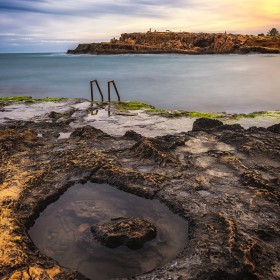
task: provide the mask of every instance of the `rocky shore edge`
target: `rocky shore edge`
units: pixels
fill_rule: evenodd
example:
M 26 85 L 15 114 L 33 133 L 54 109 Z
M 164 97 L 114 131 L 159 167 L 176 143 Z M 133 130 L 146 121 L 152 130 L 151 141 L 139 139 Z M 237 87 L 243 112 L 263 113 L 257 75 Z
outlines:
M 154 137 L 146 137 L 133 131 L 128 131 L 121 136 L 112 136 L 93 126 L 87 125 L 76 128 L 70 127 L 70 118 L 73 123 L 80 121 L 81 113 L 70 109 L 62 113 L 53 111 L 40 120 L 10 120 L 0 125 L 0 149 L 1 153 L 0 192 L 0 279 L 86 279 L 83 275 L 60 266 L 57 262 L 38 251 L 29 237 L 27 231 L 41 211 L 50 203 L 58 198 L 67 188 L 78 182 L 104 182 L 123 190 L 151 199 L 158 199 L 189 222 L 189 244 L 175 260 L 147 274 L 136 276 L 135 279 L 188 279 L 193 280 L 236 279 L 279 279 L 280 273 L 279 259 L 280 227 L 279 223 L 280 147 L 280 123 L 267 128 L 252 127 L 246 130 L 238 124 L 226 125 L 218 120 L 203 118 L 195 120 L 192 131 Z M 68 138 L 59 138 L 61 132 L 71 131 Z
M 68 50 L 67 54 L 152 54 L 172 53 L 183 54 L 237 54 L 260 53 L 269 53 L 280 54 L 280 36 L 260 36 L 222 33 L 201 33 L 179 32 L 164 32 L 150 31 L 145 33 L 123 33 L 119 39 L 114 38 L 109 41 L 111 42 L 93 43 L 79 44 L 77 48 L 73 50 Z

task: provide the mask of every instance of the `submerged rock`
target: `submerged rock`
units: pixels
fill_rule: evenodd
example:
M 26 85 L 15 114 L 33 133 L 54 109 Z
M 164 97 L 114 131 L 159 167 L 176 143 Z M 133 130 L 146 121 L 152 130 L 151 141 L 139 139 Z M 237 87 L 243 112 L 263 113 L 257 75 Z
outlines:
M 103 224 L 98 224 L 91 227 L 91 230 L 94 235 L 94 237 L 104 245 L 111 248 L 115 248 L 121 245 L 125 245 L 131 249 L 138 249 L 142 247 L 146 242 L 151 240 L 155 237 L 157 232 L 156 227 L 145 219 L 135 218 L 120 217 L 120 218 L 111 219 L 111 221 Z

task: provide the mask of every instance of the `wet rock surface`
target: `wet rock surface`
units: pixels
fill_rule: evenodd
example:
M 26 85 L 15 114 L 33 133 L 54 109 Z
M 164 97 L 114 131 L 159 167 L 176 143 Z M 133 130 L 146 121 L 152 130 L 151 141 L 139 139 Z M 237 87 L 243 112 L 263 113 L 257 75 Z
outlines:
M 142 247 L 148 241 L 152 240 L 156 235 L 157 230 L 155 226 L 145 219 L 135 218 L 120 217 L 120 218 L 111 219 L 111 221 L 106 223 L 91 226 L 91 230 L 95 238 L 99 241 L 104 245 L 111 248 L 115 248 L 121 245 L 125 245 L 131 249 L 138 249 Z
M 211 130 L 213 128 L 222 126 L 224 124 L 221 121 L 213 119 L 205 118 L 200 118 L 196 120 L 195 121 L 193 125 L 193 131 L 198 131 Z
M 69 116 L 62 114 L 57 118 L 47 118 L 34 121 L 21 121 L 11 120 L 0 125 L 0 206 L 0 278 L 5 279 L 85 279 L 81 274 L 62 267 L 55 261 L 39 252 L 28 236 L 27 229 L 46 206 L 57 198 L 70 186 L 76 183 L 88 181 L 108 183 L 128 192 L 148 198 L 158 198 L 174 212 L 179 214 L 189 222 L 189 245 L 178 257 L 171 262 L 147 274 L 135 277 L 137 279 L 264 279 L 278 280 L 280 276 L 279 256 L 280 232 L 279 216 L 280 154 L 280 136 L 277 130 L 260 128 L 242 129 L 231 126 L 220 126 L 202 131 L 185 132 L 152 138 L 130 132 L 123 136 L 112 136 L 91 127 L 75 128 L 68 123 Z M 68 138 L 58 139 L 61 132 L 72 133 Z M 71 119 L 78 122 L 79 116 L 71 115 Z

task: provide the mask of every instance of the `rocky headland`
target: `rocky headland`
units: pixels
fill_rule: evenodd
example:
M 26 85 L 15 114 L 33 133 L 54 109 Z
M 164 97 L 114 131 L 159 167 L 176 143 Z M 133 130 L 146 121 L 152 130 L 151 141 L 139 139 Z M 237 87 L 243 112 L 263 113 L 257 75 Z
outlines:
M 192 129 L 182 128 L 183 132 L 153 137 L 145 136 L 131 130 L 120 135 L 108 134 L 95 127 L 95 122 L 85 125 L 84 121 L 92 114 L 89 102 L 62 101 L 48 106 L 51 111 L 42 116 L 24 120 L 12 119 L 12 111 L 19 107 L 2 107 L 1 111 L 6 113 L 6 119 L 1 119 L 0 131 L 0 279 L 86 279 L 83 275 L 62 266 L 50 257 L 39 251 L 33 243 L 28 234 L 28 229 L 42 210 L 61 195 L 68 188 L 76 183 L 89 181 L 109 184 L 120 189 L 148 199 L 158 199 L 173 211 L 188 221 L 189 227 L 188 245 L 174 260 L 144 275 L 137 275 L 132 279 L 162 279 L 217 280 L 222 279 L 275 280 L 280 278 L 280 226 L 279 222 L 280 150 L 280 123 L 266 128 L 253 127 L 246 129 L 237 124 L 229 125 L 220 121 L 201 118 L 195 121 Z M 103 128 L 111 125 L 103 121 Z M 130 116 L 124 116 L 129 120 Z
M 280 53 L 280 36 L 261 36 L 219 33 L 200 33 L 178 32 L 158 32 L 137 33 L 123 33 L 119 39 L 113 38 L 110 42 L 79 44 L 75 50 L 68 50 L 68 54 L 145 54 L 169 53 L 190 54 L 227 54 L 234 53 L 238 54 L 257 53 Z

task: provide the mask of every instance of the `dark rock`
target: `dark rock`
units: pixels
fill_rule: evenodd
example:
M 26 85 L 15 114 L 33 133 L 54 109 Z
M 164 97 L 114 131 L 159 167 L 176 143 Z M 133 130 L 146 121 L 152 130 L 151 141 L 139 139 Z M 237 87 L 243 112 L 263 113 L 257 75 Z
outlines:
M 267 132 L 267 129 L 262 127 L 259 127 L 253 126 L 249 128 L 248 127 L 248 131 L 251 133 L 256 133 Z
M 267 130 L 275 133 L 280 133 L 280 123 L 278 124 L 276 124 L 271 126 L 267 128 Z
M 24 150 L 32 148 L 39 145 L 38 143 L 38 139 L 37 134 L 34 130 L 29 129 L 25 129 L 20 132 L 10 129 L 2 129 L 4 130 L 0 130 L 0 152 L 1 156 L 4 153 L 11 154 L 17 151 L 24 151 Z
M 123 137 L 128 140 L 133 140 L 138 141 L 142 139 L 142 135 L 132 130 L 129 130 L 128 132 L 127 130 Z
M 56 111 L 52 111 L 48 114 L 49 118 L 56 119 L 60 118 L 62 114 L 60 113 L 54 112 Z
M 207 276 L 202 277 L 202 279 L 209 280 L 248 280 L 258 280 L 258 277 L 251 273 L 246 271 L 243 271 L 235 273 L 232 274 L 225 271 L 217 270 L 217 271 L 209 273 L 209 275 Z
M 103 137 L 108 135 L 101 130 L 93 127 L 89 125 L 87 125 L 81 128 L 78 128 L 72 133 L 70 137 L 78 137 L 88 139 L 90 138 Z
M 226 125 L 219 126 L 218 125 L 217 130 L 223 131 L 224 130 L 237 131 L 241 131 L 245 129 L 239 124 L 235 124 L 231 125 L 225 124 Z
M 91 230 L 95 238 L 99 241 L 104 245 L 111 248 L 115 248 L 121 245 L 125 245 L 132 249 L 137 249 L 142 247 L 146 242 L 155 238 L 157 232 L 156 227 L 145 219 L 120 217 L 120 218 L 113 219 L 109 222 L 103 224 L 99 224 L 91 227 Z
M 221 121 L 213 119 L 205 118 L 200 118 L 194 121 L 192 132 L 193 131 L 203 131 L 207 130 L 221 126 L 223 126 L 223 123 Z
M 61 113 L 53 111 L 50 112 L 47 116 L 53 120 L 54 121 L 56 121 L 61 118 L 66 118 L 68 121 L 70 117 L 71 119 L 72 113 L 73 115 L 75 111 L 77 110 L 73 108 L 71 109 Z
M 150 159 L 157 163 L 162 164 L 160 165 L 172 164 L 176 165 L 178 163 L 177 159 L 172 156 L 173 155 L 168 154 L 159 147 L 151 140 L 143 138 L 143 139 L 137 142 L 134 146 L 130 148 L 131 153 L 132 153 L 142 158 Z

